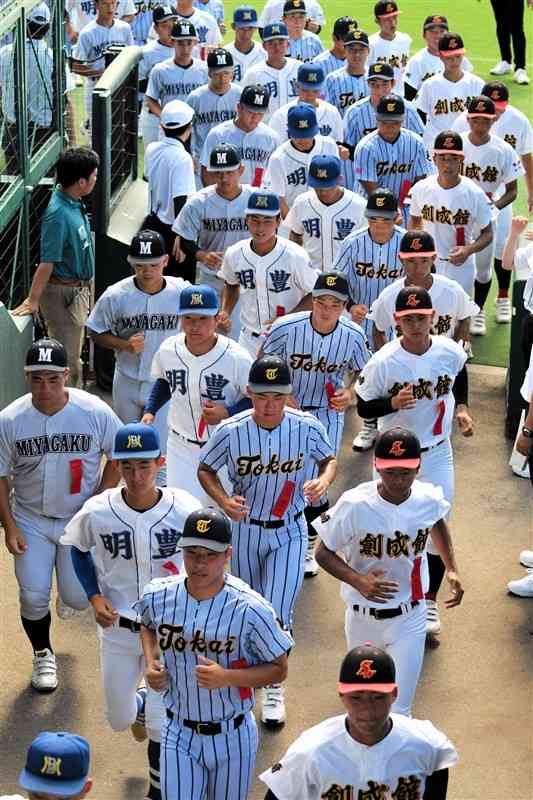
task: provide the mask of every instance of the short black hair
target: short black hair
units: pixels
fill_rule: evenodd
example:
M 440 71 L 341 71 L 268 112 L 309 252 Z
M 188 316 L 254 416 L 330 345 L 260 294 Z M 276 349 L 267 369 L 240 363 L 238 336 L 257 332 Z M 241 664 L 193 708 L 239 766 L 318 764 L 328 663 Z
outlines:
M 99 166 L 100 160 L 98 154 L 88 147 L 71 147 L 62 152 L 56 166 L 56 175 L 58 183 L 64 188 L 68 188 L 77 182 L 81 178 L 88 180 L 94 171 Z
M 48 34 L 50 26 L 49 24 L 39 24 L 34 21 L 30 20 L 27 23 L 27 37 L 34 39 L 42 39 Z
M 189 122 L 184 125 L 179 127 L 173 127 L 167 128 L 163 126 L 164 133 L 167 138 L 177 139 L 186 132 L 189 127 L 192 127 L 192 122 Z

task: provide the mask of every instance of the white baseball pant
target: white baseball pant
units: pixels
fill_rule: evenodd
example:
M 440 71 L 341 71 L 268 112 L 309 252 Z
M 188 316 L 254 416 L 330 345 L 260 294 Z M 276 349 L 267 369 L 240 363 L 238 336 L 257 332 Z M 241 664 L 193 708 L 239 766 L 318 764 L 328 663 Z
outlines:
M 149 112 L 147 108 L 143 104 L 143 106 L 139 120 L 143 141 L 145 152 L 148 145 L 159 140 L 161 130 L 159 117 Z
M 255 336 L 246 328 L 241 327 L 238 342 L 244 349 L 248 351 L 252 358 L 256 359 L 258 352 L 264 341 L 263 336 Z
M 435 272 L 459 283 L 469 296 L 473 291 L 475 275 L 475 261 L 473 257 L 469 258 L 467 263 L 457 266 L 448 261 L 446 261 L 437 257 L 435 264 Z

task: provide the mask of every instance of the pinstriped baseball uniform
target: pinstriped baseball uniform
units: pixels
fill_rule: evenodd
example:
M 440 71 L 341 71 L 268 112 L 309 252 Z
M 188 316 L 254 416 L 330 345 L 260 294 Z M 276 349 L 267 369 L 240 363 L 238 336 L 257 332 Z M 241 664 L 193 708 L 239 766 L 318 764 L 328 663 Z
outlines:
M 252 48 L 248 53 L 244 53 L 237 49 L 234 43 L 228 44 L 223 48 L 232 54 L 234 65 L 234 71 L 233 82 L 240 85 L 245 85 L 243 79 L 248 70 L 257 65 L 266 61 L 267 53 L 259 42 L 252 42 Z
M 377 129 L 377 121 L 374 107 L 370 101 L 370 97 L 365 97 L 358 101 L 348 108 L 343 120 L 344 135 L 343 140 L 346 144 L 355 147 L 363 137 Z M 424 127 L 414 104 L 408 101 L 404 101 L 405 109 L 405 119 L 403 127 L 421 136 L 423 135 Z
M 377 243 L 372 240 L 368 227 L 349 235 L 342 244 L 334 266 L 335 270 L 345 274 L 349 283 L 351 301 L 356 304 L 364 304 L 370 307 L 385 287 L 398 278 L 403 276 L 403 269 L 398 255 L 400 250 L 400 243 L 405 230 L 399 226 L 395 226 L 391 239 L 383 245 Z M 372 323 L 366 318 L 363 325 L 366 335 L 370 338 L 372 331 Z
M 307 547 L 307 528 L 303 514 L 305 503 L 303 484 L 309 477 L 313 464 L 333 456 L 333 450 L 324 427 L 313 415 L 286 407 L 282 421 L 273 431 L 258 426 L 253 417 L 253 410 L 244 411 L 221 423 L 211 437 L 201 455 L 201 462 L 216 471 L 226 465 L 233 494 L 244 496 L 250 511 L 247 519 L 239 523 L 233 523 L 233 552 L 230 569 L 271 602 L 284 627 L 291 629 L 294 604 L 303 581 L 304 558 Z M 273 520 L 273 508 L 288 480 L 295 484 L 291 502 L 283 518 L 284 525 L 274 529 L 264 529 L 250 520 L 269 521 Z
M 330 103 L 319 99 L 315 109 L 319 131 L 322 136 L 328 136 L 336 142 L 343 142 L 343 130 L 342 119 L 337 108 Z M 279 109 L 272 115 L 269 121 L 269 126 L 280 136 L 280 142 L 284 142 L 288 139 L 287 118 L 289 109 L 299 103 L 299 99 L 295 99 Z
M 369 94 L 366 74 L 359 76 L 349 75 L 346 65 L 340 69 L 332 72 L 326 76 L 324 91 L 324 96 L 326 100 L 337 107 L 343 118 L 349 106 Z
M 227 92 L 222 95 L 217 94 L 206 85 L 193 90 L 186 100 L 187 104 L 194 109 L 195 115 L 193 120 L 192 151 L 196 159 L 200 159 L 204 143 L 209 131 L 213 126 L 234 118 L 237 113 L 236 107 L 241 95 L 241 88 L 235 84 L 231 84 Z
M 407 34 L 396 30 L 393 40 L 388 40 L 382 37 L 379 31 L 369 36 L 369 43 L 370 47 L 368 59 L 368 65 L 377 62 L 387 63 L 394 68 L 395 82 L 393 91 L 403 97 L 404 93 L 404 73 L 408 61 L 412 38 Z
M 131 23 L 135 44 L 139 46 L 143 46 L 147 43 L 153 20 L 153 11 L 156 6 L 160 4 L 157 0 L 135 0 L 136 15 Z
M 345 63 L 345 59 L 339 59 L 329 50 L 325 50 L 313 59 L 312 63 L 322 67 L 326 76 L 330 73 L 344 67 Z
M 265 168 L 271 155 L 281 143 L 280 137 L 269 126 L 262 122 L 252 131 L 248 133 L 238 127 L 233 119 L 221 123 L 210 129 L 205 140 L 200 160 L 201 165 L 208 168 L 210 153 L 216 145 L 224 143 L 231 144 L 236 148 L 245 169 L 241 177 L 242 183 L 256 187 L 260 187 Z
M 322 52 L 324 48 L 320 39 L 317 35 L 309 31 L 304 30 L 301 37 L 298 39 L 289 38 L 289 48 L 288 55 L 293 58 L 301 62 L 306 62 L 311 61 Z
M 134 606 L 144 625 L 155 632 L 169 679 L 169 686 L 163 697 L 169 718 L 162 731 L 161 752 L 161 791 L 163 800 L 230 800 L 246 800 L 250 788 L 257 747 L 257 731 L 253 715 L 254 693 L 249 691 L 243 699 L 239 688 L 198 689 L 195 669 L 200 655 L 217 662 L 225 669 L 230 669 L 233 663 L 243 660 L 250 666 L 272 662 L 289 651 L 293 644 L 292 638 L 281 629 L 270 604 L 237 577 L 226 574 L 224 587 L 216 596 L 199 602 L 188 593 L 185 576 L 151 581 L 145 589 L 143 597 Z M 223 732 L 212 736 L 198 733 L 184 724 L 185 720 L 220 723 Z M 245 718 L 237 724 L 241 715 Z
M 173 57 L 154 65 L 151 71 L 145 95 L 159 103 L 162 109 L 170 100 L 179 99 L 185 102 L 191 92 L 207 83 L 208 73 L 206 64 L 198 59 L 194 59 L 190 67 L 182 67 L 176 64 Z
M 268 89 L 270 93 L 270 99 L 268 111 L 263 118 L 266 123 L 271 115 L 279 108 L 297 96 L 297 90 L 296 86 L 299 63 L 294 59 L 286 58 L 285 65 L 281 70 L 273 68 L 266 63 L 259 63 L 247 70 L 242 81 L 243 85 L 260 84 Z

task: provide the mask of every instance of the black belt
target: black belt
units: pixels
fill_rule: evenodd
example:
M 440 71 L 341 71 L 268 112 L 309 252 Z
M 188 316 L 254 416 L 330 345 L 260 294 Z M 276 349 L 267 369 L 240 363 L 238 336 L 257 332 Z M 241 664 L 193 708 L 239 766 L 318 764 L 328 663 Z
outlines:
M 174 429 L 172 429 L 172 432 L 178 436 L 180 438 L 184 440 L 188 443 L 197 445 L 201 448 L 207 443 L 196 440 L 193 440 L 189 439 Z
M 300 410 L 306 412 L 319 410 L 323 408 L 325 409 L 328 407 L 316 406 L 302 406 L 301 405 Z
M 250 518 L 247 524 L 254 525 L 258 526 L 265 529 L 276 529 L 287 526 L 288 522 L 289 521 L 280 519 L 281 520 L 266 521 Z M 294 515 L 293 521 L 297 520 L 303 514 L 302 510 Z
M 434 449 L 439 446 L 447 440 L 442 440 L 436 443 L 436 444 L 429 447 L 421 448 L 420 452 L 422 453 L 427 452 L 430 450 Z
M 125 628 L 135 633 L 139 633 L 141 628 L 141 624 L 130 619 L 120 616 L 118 623 L 118 627 Z
M 210 736 L 219 735 L 222 731 L 222 726 L 220 722 L 203 722 L 188 720 L 184 720 L 180 723 L 185 727 L 192 729 L 196 734 Z M 245 716 L 244 714 L 239 714 L 231 720 L 234 729 L 238 729 L 244 720 Z M 174 720 L 174 715 L 168 708 L 166 711 L 166 715 L 170 720 Z
M 371 608 L 367 609 L 369 615 L 378 620 L 389 619 L 402 615 L 404 612 L 401 607 L 390 609 L 385 609 Z M 410 604 L 406 604 L 413 608 L 419 605 L 419 600 L 415 601 L 411 601 Z M 359 611 L 362 607 L 356 604 L 352 606 L 354 611 Z

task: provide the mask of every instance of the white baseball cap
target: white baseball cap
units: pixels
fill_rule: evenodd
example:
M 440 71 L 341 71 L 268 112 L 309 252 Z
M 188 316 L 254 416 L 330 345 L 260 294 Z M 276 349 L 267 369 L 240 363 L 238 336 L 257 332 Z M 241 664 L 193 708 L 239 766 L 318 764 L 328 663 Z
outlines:
M 172 100 L 164 106 L 161 114 L 160 121 L 161 126 L 165 128 L 179 128 L 191 122 L 194 115 L 194 110 L 186 103 L 180 100 Z
M 28 21 L 31 21 L 41 25 L 50 24 L 50 11 L 47 5 L 43 2 L 32 9 L 28 16 Z

